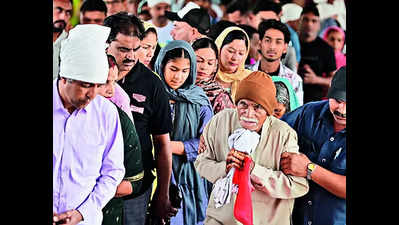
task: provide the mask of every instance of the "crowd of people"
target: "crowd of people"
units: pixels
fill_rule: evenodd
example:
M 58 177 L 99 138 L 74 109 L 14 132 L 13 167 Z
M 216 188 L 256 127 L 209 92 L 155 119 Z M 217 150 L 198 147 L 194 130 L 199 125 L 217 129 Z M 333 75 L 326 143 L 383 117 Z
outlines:
M 344 0 L 83 0 L 53 0 L 53 224 L 108 225 L 114 224 L 127 225 L 215 225 L 220 224 L 269 225 L 309 225 L 346 224 L 346 9 Z

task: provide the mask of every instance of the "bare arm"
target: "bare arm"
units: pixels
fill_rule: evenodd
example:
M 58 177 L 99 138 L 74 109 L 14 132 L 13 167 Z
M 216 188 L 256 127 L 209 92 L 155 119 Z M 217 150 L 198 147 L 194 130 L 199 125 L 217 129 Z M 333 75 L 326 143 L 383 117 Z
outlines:
M 339 197 L 346 199 L 346 176 L 340 175 L 332 172 L 318 165 L 317 164 L 315 169 L 312 173 L 311 177 L 313 181 L 324 188 L 331 193 Z M 311 162 L 306 155 L 302 154 L 288 153 L 282 153 L 281 165 L 282 169 L 285 174 L 289 174 L 295 176 L 306 177 L 307 171 L 307 164 Z
M 153 136 L 155 155 L 157 175 L 157 186 L 155 194 L 153 199 L 156 215 L 162 218 L 162 219 L 169 218 L 177 213 L 177 209 L 172 207 L 169 198 L 169 188 L 172 170 L 172 153 L 169 134 L 155 135 Z

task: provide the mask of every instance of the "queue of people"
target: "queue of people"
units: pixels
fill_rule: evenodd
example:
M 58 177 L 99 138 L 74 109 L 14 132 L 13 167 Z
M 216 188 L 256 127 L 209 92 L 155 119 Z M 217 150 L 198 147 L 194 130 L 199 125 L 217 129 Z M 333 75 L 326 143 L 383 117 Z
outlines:
M 240 224 L 249 225 L 273 224 L 318 225 L 346 223 L 346 82 L 345 29 L 343 14 L 326 17 L 319 13 L 326 13 L 323 1 L 235 0 L 220 1 L 206 0 L 84 0 L 78 5 L 73 0 L 53 0 L 53 224 L 105 225 L 110 224 L 133 225 L 155 225 L 159 224 L 186 225 Z M 80 7 L 80 22 L 74 25 L 70 23 L 74 7 Z

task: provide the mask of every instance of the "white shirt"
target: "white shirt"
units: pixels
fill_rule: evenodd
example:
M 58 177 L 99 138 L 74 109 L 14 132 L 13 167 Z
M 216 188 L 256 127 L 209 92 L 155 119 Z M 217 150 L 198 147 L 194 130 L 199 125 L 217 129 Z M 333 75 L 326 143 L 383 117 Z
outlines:
M 166 26 L 162 27 L 158 27 L 153 24 L 152 20 L 150 20 L 146 22 L 148 22 L 154 25 L 156 29 L 158 38 L 158 43 L 159 43 L 161 47 L 165 46 L 167 43 L 173 40 L 173 38 L 170 34 L 174 26 L 172 21 L 168 21 L 168 23 Z

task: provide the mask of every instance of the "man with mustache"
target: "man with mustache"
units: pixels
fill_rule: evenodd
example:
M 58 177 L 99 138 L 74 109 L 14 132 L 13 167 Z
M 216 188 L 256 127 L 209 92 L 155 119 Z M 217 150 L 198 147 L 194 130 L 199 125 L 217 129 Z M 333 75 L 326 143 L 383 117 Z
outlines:
M 158 42 L 162 48 L 163 47 L 168 43 L 168 42 L 173 40 L 173 38 L 170 33 L 174 27 L 173 22 L 169 20 L 166 16 L 166 11 L 170 11 L 171 10 L 171 6 L 172 0 L 147 0 L 148 7 L 150 8 L 149 11 L 150 14 L 152 19 L 146 22 L 149 22 L 153 24 L 156 28 L 158 38 Z
M 200 175 L 213 183 L 226 177 L 231 168 L 236 168 L 235 172 L 244 168 L 244 163 L 247 157 L 251 158 L 249 167 L 250 181 L 255 189 L 252 193 L 253 225 L 265 224 L 265 220 L 269 224 L 289 225 L 295 198 L 305 195 L 308 190 L 308 183 L 305 178 L 291 175 L 284 174 L 280 168 L 280 155 L 286 152 L 298 154 L 297 136 L 295 131 L 284 122 L 272 116 L 273 111 L 277 104 L 276 99 L 276 89 L 270 76 L 260 71 L 254 71 L 239 83 L 235 100 L 237 107 L 233 109 L 225 109 L 217 113 L 207 124 L 200 139 L 199 154 L 195 162 L 195 166 Z M 230 201 L 219 207 L 215 198 L 218 189 L 214 188 L 210 196 L 206 218 L 204 224 L 239 224 L 233 215 L 237 195 L 233 193 Z M 260 135 L 260 141 L 250 155 L 230 148 L 228 142 L 230 135 L 243 128 Z M 249 150 L 247 145 L 242 150 Z
M 152 187 L 154 178 L 153 171 L 156 167 L 157 179 L 157 187 L 152 202 L 153 213 L 162 219 L 169 218 L 177 213 L 177 209 L 172 207 L 169 197 L 169 186 L 171 178 L 172 166 L 172 152 L 170 146 L 170 140 L 169 133 L 172 129 L 172 123 L 168 97 L 166 91 L 160 78 L 143 64 L 138 61 L 137 53 L 140 47 L 140 39 L 144 31 L 144 27 L 141 21 L 135 15 L 130 15 L 126 12 L 120 12 L 104 19 L 104 26 L 110 27 L 111 31 L 107 41 L 108 45 L 107 52 L 115 57 L 119 70 L 118 79 L 118 83 L 130 98 L 130 105 L 135 125 L 140 141 L 144 171 L 144 176 L 141 190 L 137 193 L 124 197 L 124 224 L 128 225 L 135 224 L 143 225 L 145 222 L 145 216 L 152 191 Z M 152 152 L 154 146 L 154 156 Z
M 293 223 L 302 225 L 309 224 L 315 225 L 336 224 L 345 224 L 346 220 L 346 67 L 341 67 L 333 77 L 331 85 L 327 95 L 329 99 L 305 104 L 292 112 L 285 114 L 281 119 L 285 121 L 293 128 L 297 131 L 300 154 L 283 153 L 281 159 L 281 168 L 285 174 L 290 175 L 305 177 L 309 180 L 309 193 L 300 198 L 296 199 L 293 215 Z
M 59 69 L 59 57 L 61 45 L 62 40 L 66 39 L 68 34 L 65 29 L 72 15 L 72 0 L 53 0 L 53 80 L 58 77 Z
M 281 59 L 285 57 L 289 45 L 290 39 L 290 34 L 288 29 L 286 25 L 279 21 L 274 19 L 269 19 L 260 23 L 258 29 L 259 37 L 258 48 L 261 55 L 261 60 L 257 61 L 251 68 L 251 70 L 255 71 L 257 70 L 262 71 L 272 76 L 277 76 L 287 78 L 292 86 L 294 90 L 300 105 L 303 105 L 303 85 L 302 78 L 295 72 L 290 69 L 282 63 Z

